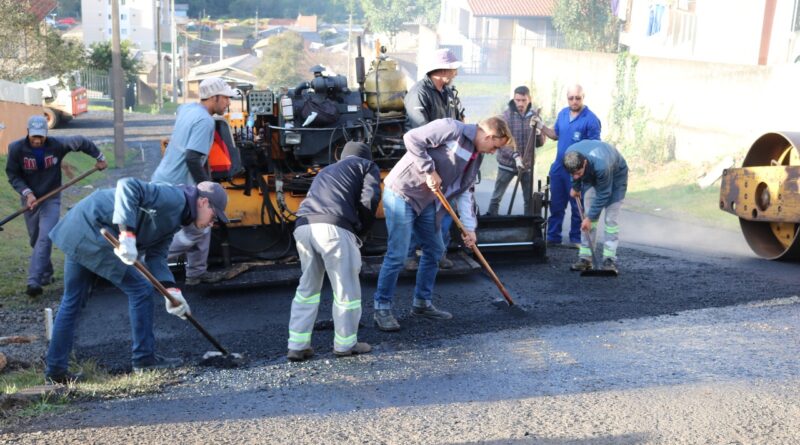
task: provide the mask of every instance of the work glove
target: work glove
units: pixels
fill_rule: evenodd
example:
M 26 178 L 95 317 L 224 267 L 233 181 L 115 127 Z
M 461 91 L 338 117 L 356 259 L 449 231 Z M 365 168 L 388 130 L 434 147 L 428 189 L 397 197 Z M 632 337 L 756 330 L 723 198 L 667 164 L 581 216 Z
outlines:
M 521 157 L 516 157 L 515 159 L 515 163 L 518 170 L 525 170 L 525 166 Z
M 185 320 L 187 314 L 191 315 L 190 307 L 183 296 L 181 290 L 177 288 L 168 288 L 167 290 L 169 293 L 179 304 L 178 306 L 173 306 L 169 299 L 165 298 L 166 311 L 171 314 Z
M 119 246 L 114 249 L 114 253 L 122 260 L 122 262 L 128 265 L 133 265 L 138 257 L 138 252 L 136 246 L 136 237 L 134 233 L 129 231 L 121 231 L 119 238 Z
M 530 122 L 530 126 L 533 127 L 541 128 L 543 126 L 543 122 L 540 116 L 536 115 L 531 118 Z

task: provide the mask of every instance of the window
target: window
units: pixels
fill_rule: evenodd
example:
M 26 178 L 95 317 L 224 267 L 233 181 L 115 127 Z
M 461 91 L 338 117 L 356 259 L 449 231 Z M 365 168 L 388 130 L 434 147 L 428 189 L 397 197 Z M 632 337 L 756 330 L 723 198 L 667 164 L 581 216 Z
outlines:
M 127 30 L 126 28 L 122 28 L 120 31 L 121 35 L 127 35 Z
M 126 14 L 121 14 L 120 17 L 121 20 L 126 20 L 127 17 Z

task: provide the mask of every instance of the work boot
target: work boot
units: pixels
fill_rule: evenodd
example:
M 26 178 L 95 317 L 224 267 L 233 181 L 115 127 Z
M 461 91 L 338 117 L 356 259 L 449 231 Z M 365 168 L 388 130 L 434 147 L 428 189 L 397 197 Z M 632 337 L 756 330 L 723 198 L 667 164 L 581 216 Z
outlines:
M 590 260 L 585 258 L 579 258 L 579 260 L 570 267 L 570 271 L 585 271 L 592 270 L 593 266 Z
M 289 349 L 287 355 L 287 359 L 292 362 L 297 362 L 304 361 L 312 357 L 314 354 L 313 348 L 310 347 L 302 350 L 297 350 Z
M 154 354 L 153 357 L 132 362 L 132 367 L 134 372 L 139 373 L 150 370 L 176 368 L 181 366 L 183 362 L 180 358 L 170 358 Z
M 439 268 L 442 269 L 450 269 L 454 267 L 454 262 L 445 256 L 444 255 L 439 262 Z
M 334 354 L 339 357 L 345 357 L 353 355 L 365 354 L 370 352 L 372 350 L 371 346 L 367 343 L 363 342 L 357 342 L 352 348 L 346 351 L 338 351 L 334 350 Z
M 413 272 L 418 270 L 419 265 L 418 260 L 415 256 L 411 258 L 407 258 L 404 263 L 404 269 L 409 272 Z
M 26 288 L 25 293 L 30 296 L 33 297 L 41 295 L 43 291 L 42 287 L 36 284 L 29 284 Z
M 452 314 L 448 312 L 440 310 L 431 305 L 432 306 L 422 307 L 412 306 L 411 313 L 412 316 L 425 318 L 439 320 L 446 320 L 452 318 Z
M 81 382 L 85 380 L 83 373 L 71 373 L 67 371 L 66 372 L 55 374 L 46 374 L 45 379 L 46 383 L 51 384 L 58 384 L 67 385 L 73 383 L 77 383 Z
M 374 311 L 374 319 L 375 323 L 379 330 L 388 332 L 399 331 L 400 327 L 399 323 L 393 315 L 390 309 L 380 309 Z
M 221 281 L 225 278 L 225 270 L 218 271 L 212 272 L 207 271 L 200 275 L 196 277 L 186 277 L 185 281 L 185 285 L 190 286 L 196 286 L 202 283 L 215 283 Z
M 607 257 L 609 258 L 605 258 L 602 265 L 602 269 L 606 271 L 611 271 L 615 273 L 619 273 L 614 259 Z

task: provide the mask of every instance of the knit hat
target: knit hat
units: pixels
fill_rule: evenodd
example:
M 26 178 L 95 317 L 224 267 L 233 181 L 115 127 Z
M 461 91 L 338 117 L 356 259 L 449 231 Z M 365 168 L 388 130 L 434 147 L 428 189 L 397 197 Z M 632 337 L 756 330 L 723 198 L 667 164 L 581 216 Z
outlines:
M 343 149 L 341 154 L 341 158 L 343 159 L 348 156 L 352 155 L 357 156 L 364 159 L 372 160 L 371 150 L 369 146 L 362 142 L 351 141 L 346 143 Z

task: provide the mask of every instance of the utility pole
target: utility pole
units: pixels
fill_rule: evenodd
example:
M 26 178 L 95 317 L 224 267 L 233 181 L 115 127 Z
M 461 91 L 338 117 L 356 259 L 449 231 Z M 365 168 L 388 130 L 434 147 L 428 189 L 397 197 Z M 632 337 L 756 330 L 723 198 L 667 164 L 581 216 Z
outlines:
M 353 59 L 352 54 L 352 25 L 353 27 L 352 18 L 352 11 L 349 15 L 348 39 L 348 49 L 347 78 L 349 83 L 352 79 L 351 74 L 352 68 L 353 62 L 352 64 Z
M 224 46 L 223 37 L 224 25 L 220 23 L 219 26 L 220 31 L 219 42 L 219 61 L 223 60 L 223 44 Z
M 114 150 L 116 167 L 123 168 L 125 164 L 124 123 L 123 111 L 125 106 L 124 74 L 122 68 L 120 41 L 119 4 L 119 0 L 111 0 L 112 12 L 112 69 L 111 73 L 113 89 L 114 139 Z
M 254 32 L 254 37 L 257 41 L 258 37 L 258 34 L 259 30 L 258 21 L 259 17 L 258 14 L 259 12 L 257 8 L 256 11 L 255 19 Z
M 188 84 L 187 80 L 188 76 L 188 39 L 184 39 L 185 43 L 183 47 L 183 55 L 182 59 L 181 68 L 183 84 L 182 99 L 182 103 L 185 105 L 188 94 Z
M 161 31 L 161 0 L 155 0 L 156 8 L 156 39 L 157 59 L 157 63 L 156 67 L 157 71 L 157 89 L 156 102 L 159 112 L 162 112 L 163 102 L 163 87 L 162 64 Z
M 176 65 L 178 61 L 177 58 L 177 32 L 175 18 L 175 0 L 170 0 L 170 20 L 171 28 L 170 26 L 171 36 L 171 71 L 172 93 L 172 103 L 177 104 L 177 92 Z

